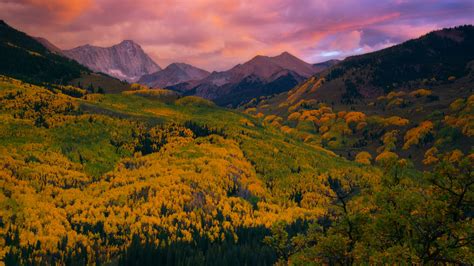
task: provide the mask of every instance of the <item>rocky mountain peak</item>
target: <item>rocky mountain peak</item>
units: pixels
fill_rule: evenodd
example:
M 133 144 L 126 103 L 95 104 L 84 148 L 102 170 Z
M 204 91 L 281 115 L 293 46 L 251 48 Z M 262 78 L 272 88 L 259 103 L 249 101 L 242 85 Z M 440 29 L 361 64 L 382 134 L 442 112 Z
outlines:
M 122 40 L 124 41 L 110 47 L 99 47 L 88 45 L 80 46 L 73 49 L 64 51 L 65 55 L 92 69 L 92 70 L 105 73 L 120 79 L 134 82 L 144 75 L 153 73 L 162 69 L 143 51 L 140 45 L 132 40 Z
M 200 80 L 208 76 L 210 73 L 204 70 L 185 63 L 172 63 L 162 70 L 154 73 L 142 76 L 138 82 L 149 86 L 154 87 L 163 88 L 175 85 L 177 84 L 194 80 Z
M 140 48 L 141 50 L 141 46 L 132 40 L 124 40 L 118 44 L 116 45 L 118 46 L 131 47 Z

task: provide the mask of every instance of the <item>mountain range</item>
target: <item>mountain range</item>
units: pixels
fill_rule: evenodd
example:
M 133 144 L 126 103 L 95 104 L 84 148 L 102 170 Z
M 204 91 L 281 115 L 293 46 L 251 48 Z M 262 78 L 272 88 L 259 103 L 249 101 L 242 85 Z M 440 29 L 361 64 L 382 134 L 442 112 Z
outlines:
M 210 74 L 208 71 L 198 68 L 188 64 L 182 63 L 172 63 L 164 69 L 150 74 L 143 75 L 138 81 L 138 83 L 146 85 L 153 88 L 163 88 L 175 85 L 177 84 L 194 80 L 200 80 L 206 77 Z
M 5 66 L 4 73 L 12 76 L 34 78 L 39 75 L 52 75 L 43 73 L 45 71 L 61 73 L 62 80 L 75 80 L 72 84 L 89 86 L 98 79 L 102 80 L 100 84 L 107 87 L 106 83 L 113 83 L 116 88 L 124 86 L 116 82 L 102 82 L 107 77 L 98 73 L 84 83 L 79 78 L 91 73 L 87 68 L 130 82 L 137 82 L 155 88 L 167 88 L 185 95 L 194 95 L 209 99 L 222 106 L 236 106 L 244 104 L 255 98 L 279 94 L 293 89 L 290 93 L 295 96 L 292 100 L 313 98 L 318 100 L 351 102 L 364 97 L 376 97 L 397 88 L 416 88 L 423 80 L 430 80 L 435 76 L 438 80 L 447 80 L 449 76 L 460 77 L 466 75 L 467 67 L 474 57 L 472 26 L 457 27 L 453 29 L 437 31 L 407 42 L 372 53 L 349 57 L 342 61 L 332 60 L 311 65 L 286 52 L 273 57 L 259 55 L 246 62 L 235 66 L 229 70 L 210 73 L 185 63 L 174 63 L 162 70 L 135 42 L 128 40 L 107 48 L 85 45 L 69 50 L 62 50 L 47 40 L 39 37 L 33 38 L 12 28 L 2 21 L 1 25 L 4 58 L 2 62 Z M 15 74 L 8 61 L 12 54 L 16 55 L 14 60 L 29 60 L 28 67 L 23 67 Z M 319 88 L 308 93 L 301 90 L 313 86 L 314 79 L 306 80 L 313 75 L 325 81 Z M 41 67 L 48 60 L 52 66 L 59 65 L 57 69 Z M 64 56 L 75 60 L 88 68 L 82 67 Z M 50 81 L 52 77 L 40 77 L 41 81 Z
M 80 79 L 76 78 L 84 74 L 75 74 L 76 79 L 72 83 L 76 85 L 109 87 L 108 91 L 120 91 L 123 85 L 110 79 L 103 81 L 108 78 L 104 74 L 129 82 L 136 82 L 154 88 L 168 88 L 184 95 L 194 95 L 210 99 L 223 106 L 236 106 L 257 97 L 276 94 L 289 90 L 312 75 L 338 63 L 340 61 L 332 60 L 312 65 L 303 61 L 287 52 L 284 52 L 277 56 L 272 57 L 259 55 L 246 62 L 235 66 L 229 70 L 209 73 L 208 71 L 183 63 L 173 63 L 164 69 L 154 62 L 136 42 L 129 40 L 125 40 L 118 44 L 106 48 L 89 45 L 84 45 L 68 50 L 62 50 L 45 38 L 28 36 L 31 42 L 36 42 L 56 57 L 60 57 L 67 61 L 66 57 L 75 61 L 97 73 Z M 111 83 L 115 89 L 111 89 Z
M 136 81 L 144 75 L 153 73 L 162 69 L 142 50 L 141 46 L 130 40 L 125 40 L 120 43 L 107 48 L 88 45 L 79 46 L 73 49 L 63 51 L 64 55 L 80 63 L 97 72 L 102 72 L 122 80 L 132 82 Z
M 245 63 L 237 65 L 229 70 L 209 73 L 205 70 L 183 63 L 174 63 L 162 69 L 149 58 L 139 45 L 131 41 L 124 41 L 119 44 L 108 48 L 104 48 L 87 45 L 64 51 L 62 53 L 95 71 L 106 73 L 117 78 L 146 85 L 153 88 L 168 88 L 179 92 L 185 95 L 195 95 L 212 100 L 221 105 L 235 106 L 256 97 L 287 91 L 315 73 L 322 71 L 338 62 L 334 60 L 312 65 L 286 52 L 273 57 L 259 55 Z M 46 46 L 55 48 L 49 42 L 43 41 Z
M 235 66 L 227 71 L 213 72 L 207 77 L 201 80 L 188 82 L 175 85 L 170 88 L 188 95 L 194 95 L 213 100 L 218 104 L 226 106 L 235 106 L 256 97 L 264 95 L 269 95 L 289 90 L 296 85 L 317 72 L 317 67 L 303 61 L 287 52 L 284 52 L 277 56 L 271 57 L 259 55 L 244 63 Z

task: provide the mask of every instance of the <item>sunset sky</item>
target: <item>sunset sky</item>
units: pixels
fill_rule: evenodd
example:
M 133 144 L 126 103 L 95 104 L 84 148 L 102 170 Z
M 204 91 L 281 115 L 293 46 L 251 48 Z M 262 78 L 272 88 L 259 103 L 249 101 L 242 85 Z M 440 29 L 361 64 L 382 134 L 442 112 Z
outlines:
M 438 28 L 474 23 L 474 0 L 445 1 L 423 0 L 334 0 L 330 1 L 314 0 L 235 0 L 221 1 L 199 0 L 11 0 L 0 0 L 0 18 L 14 27 L 34 36 L 43 36 L 62 49 L 67 49 L 86 44 L 109 46 L 126 39 L 135 40 L 162 68 L 172 62 L 186 62 L 208 70 L 224 70 L 249 59 L 258 54 L 275 55 L 287 51 L 311 63 L 380 49 L 423 34 Z

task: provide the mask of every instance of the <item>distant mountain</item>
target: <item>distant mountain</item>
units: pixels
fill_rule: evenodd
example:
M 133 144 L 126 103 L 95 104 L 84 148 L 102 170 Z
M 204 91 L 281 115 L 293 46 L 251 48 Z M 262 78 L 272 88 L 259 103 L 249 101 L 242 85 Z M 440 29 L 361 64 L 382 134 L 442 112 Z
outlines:
M 331 59 L 333 60 L 330 60 L 318 63 L 313 64 L 314 69 L 315 67 L 316 72 L 319 72 L 324 71 L 324 70 L 337 64 L 342 61 L 335 59 Z
M 43 82 L 63 84 L 73 79 L 79 78 L 82 74 L 92 72 L 76 62 L 51 51 L 36 39 L 11 27 L 0 19 L 0 74 L 12 77 L 33 83 L 43 83 Z
M 69 57 L 97 72 L 102 72 L 122 80 L 126 80 L 132 82 L 137 81 L 141 76 L 153 73 L 162 69 L 143 51 L 143 49 L 137 44 L 130 40 L 125 40 L 118 44 L 107 48 L 88 45 L 81 46 L 70 50 L 63 51 L 64 54 Z
M 316 72 L 313 66 L 286 52 L 274 57 L 263 56 L 259 55 L 244 64 L 240 64 L 227 71 L 219 72 L 214 72 L 202 80 L 189 82 L 171 87 L 188 95 L 195 95 L 213 100 L 218 104 L 223 105 L 230 105 L 234 106 L 258 96 L 269 95 L 286 91 L 290 89 Z
M 185 82 L 196 80 L 200 80 L 206 77 L 210 74 L 209 72 L 191 65 L 183 63 L 173 63 L 168 66 L 164 69 L 151 74 L 144 75 L 139 79 L 138 83 L 147 85 L 147 86 L 155 88 L 163 88 Z

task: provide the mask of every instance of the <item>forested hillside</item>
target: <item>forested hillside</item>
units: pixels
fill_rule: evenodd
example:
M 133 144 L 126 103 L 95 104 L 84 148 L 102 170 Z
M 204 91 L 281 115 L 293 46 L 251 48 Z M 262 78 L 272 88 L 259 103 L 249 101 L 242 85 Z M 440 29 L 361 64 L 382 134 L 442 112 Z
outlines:
M 267 265 L 286 260 L 295 264 L 320 263 L 394 263 L 398 261 L 424 262 L 437 261 L 472 263 L 472 169 L 473 155 L 459 151 L 431 152 L 430 162 L 436 165 L 432 174 L 422 174 L 413 168 L 409 160 L 399 159 L 388 150 L 376 158 L 375 167 L 368 165 L 370 158 L 348 161 L 323 148 L 301 135 L 292 135 L 279 125 L 280 118 L 244 114 L 215 107 L 213 103 L 197 97 L 178 97 L 171 91 L 141 89 L 113 95 L 91 94 L 79 88 L 58 86 L 54 88 L 36 86 L 3 76 L 0 82 L 1 122 L 0 126 L 1 186 L 1 258 L 8 265 L 33 263 L 52 264 L 71 264 L 114 263 L 143 265 L 158 261 L 169 264 L 254 264 Z M 459 103 L 462 108 L 472 108 L 472 97 Z M 327 109 L 323 116 L 332 116 Z
M 299 99 L 309 98 L 346 103 L 353 103 L 365 98 L 374 98 L 398 90 L 412 91 L 417 89 L 421 86 L 432 86 L 448 84 L 454 80 L 469 76 L 471 80 L 474 74 L 473 69 L 474 52 L 472 48 L 474 44 L 474 26 L 469 25 L 445 29 L 432 32 L 418 38 L 375 52 L 350 57 L 316 76 L 325 79 L 325 83 L 311 95 L 305 95 Z
M 68 58 L 54 50 L 48 50 L 52 47 L 46 47 L 40 39 L 32 37 L 11 27 L 0 19 L 0 74 L 19 79 L 33 84 L 50 86 L 54 84 L 66 85 L 71 84 L 82 89 L 86 89 L 90 92 L 111 93 L 115 93 L 130 89 L 130 84 L 111 77 L 101 73 L 94 73 L 89 69 L 73 60 Z
M 299 219 L 315 219 L 326 212 L 327 198 L 319 195 L 318 191 L 328 190 L 326 176 L 337 168 L 336 174 L 348 172 L 358 175 L 379 175 L 379 170 L 366 171 L 363 167 L 336 157 L 326 150 L 286 137 L 279 131 L 262 125 L 260 119 L 215 107 L 211 102 L 199 98 L 189 97 L 172 100 L 168 91 L 144 91 L 134 91 L 120 95 L 89 94 L 78 88 L 74 98 L 61 93 L 73 87 L 44 88 L 3 77 L 1 83 L 2 120 L 0 141 L 2 148 L 2 231 L 5 247 L 2 252 L 7 263 L 32 261 L 45 262 L 76 260 L 105 262 L 118 259 L 133 242 L 133 236 L 154 245 L 197 244 L 197 239 L 210 243 L 238 242 L 238 233 L 250 231 L 249 242 L 258 243 L 259 248 L 268 249 L 268 262 L 275 259 L 274 253 L 260 242 L 272 223 L 282 219 L 292 223 Z M 244 241 L 243 248 L 234 251 L 254 256 Z
M 469 48 L 474 36 L 473 26 L 463 26 L 434 32 L 422 37 L 378 52 L 349 58 L 338 64 L 323 74 L 314 76 L 288 92 L 271 97 L 262 97 L 248 102 L 242 109 L 247 113 L 262 114 L 272 121 L 276 121 L 279 127 L 290 135 L 297 135 L 333 151 L 349 160 L 356 160 L 359 153 L 374 159 L 385 152 L 392 152 L 398 156 L 412 161 L 418 169 L 431 169 L 424 163 L 426 152 L 435 150 L 444 151 L 459 150 L 466 154 L 472 151 L 474 126 L 473 122 L 472 99 L 474 76 L 472 66 L 474 56 Z M 395 76 L 399 74 L 404 77 L 386 88 L 386 84 L 379 84 L 372 78 L 387 75 Z
M 64 84 L 75 78 L 79 78 L 83 72 L 88 73 L 91 71 L 76 62 L 59 55 L 50 51 L 35 39 L 27 35 L 12 28 L 0 19 L 0 74 L 6 75 L 36 83 L 46 82 Z

